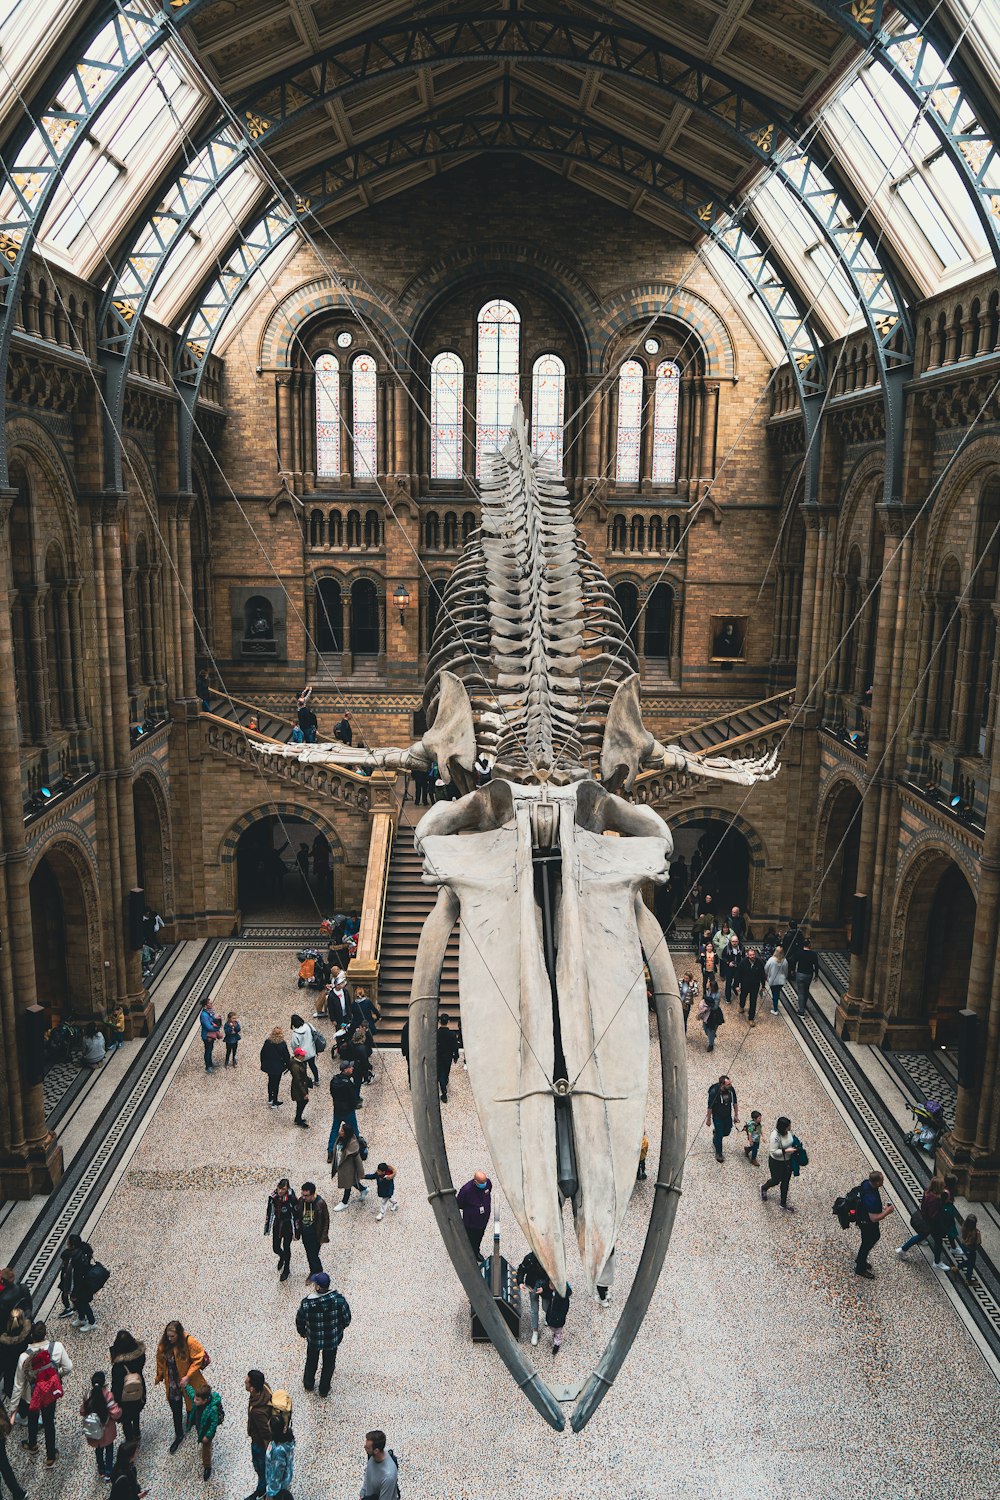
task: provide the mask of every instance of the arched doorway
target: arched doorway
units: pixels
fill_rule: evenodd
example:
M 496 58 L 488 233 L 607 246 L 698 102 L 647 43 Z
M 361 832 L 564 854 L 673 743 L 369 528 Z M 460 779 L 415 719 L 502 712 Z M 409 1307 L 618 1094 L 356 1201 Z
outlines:
M 625 632 L 634 643 L 634 633 L 638 615 L 638 590 L 633 583 L 626 581 L 615 585 L 614 590 L 615 598 L 622 615 Z
M 958 1012 L 965 1008 L 976 915 L 976 898 L 962 869 L 945 852 L 935 852 L 924 859 L 912 883 L 906 907 L 900 918 L 904 925 L 899 957 L 899 994 L 893 1025 L 925 1031 L 927 1041 L 945 1047 L 957 1044 Z
M 316 628 L 315 635 L 317 651 L 321 655 L 341 652 L 343 648 L 343 604 L 340 584 L 333 578 L 322 578 L 316 586 Z
M 141 775 L 133 784 L 133 801 L 138 885 L 144 890 L 146 904 L 162 916 L 168 905 L 163 831 L 158 803 L 147 777 Z
M 826 818 L 826 832 L 822 842 L 819 873 L 822 879 L 817 898 L 816 918 L 821 927 L 837 930 L 844 940 L 848 939 L 856 886 L 861 825 L 862 798 L 857 788 L 851 782 L 843 782 L 833 794 Z
M 333 851 L 325 830 L 303 817 L 284 813 L 262 817 L 243 830 L 236 845 L 236 885 L 237 903 L 244 920 L 283 922 L 315 926 L 334 909 L 334 874 Z M 304 847 L 306 852 L 304 873 L 299 859 Z
M 377 655 L 379 651 L 378 597 L 375 585 L 370 579 L 360 579 L 353 584 L 351 590 L 351 651 L 356 656 L 366 656 Z
M 43 854 L 30 878 L 29 889 L 37 1001 L 45 1009 L 47 1026 L 57 1018 L 89 1016 L 104 1011 L 103 996 L 94 992 L 87 897 L 81 873 L 73 856 L 63 847 L 57 845 Z
M 749 842 L 740 830 L 722 817 L 706 816 L 672 827 L 674 850 L 671 860 L 672 865 L 684 859 L 690 881 L 697 880 L 712 897 L 716 914 L 725 915 L 736 904 L 745 912 L 750 908 L 750 880 L 752 857 Z

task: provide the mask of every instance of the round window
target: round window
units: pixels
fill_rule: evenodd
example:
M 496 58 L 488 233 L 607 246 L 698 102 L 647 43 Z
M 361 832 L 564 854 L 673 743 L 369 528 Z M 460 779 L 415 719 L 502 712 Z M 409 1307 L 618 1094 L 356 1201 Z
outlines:
M 352 344 L 353 340 L 353 335 L 348 331 L 342 331 L 337 336 L 336 342 L 339 347 L 346 348 Z
M 659 350 L 660 346 L 659 342 L 656 338 L 650 337 L 645 340 L 644 346 L 645 352 L 651 355 L 656 354 Z

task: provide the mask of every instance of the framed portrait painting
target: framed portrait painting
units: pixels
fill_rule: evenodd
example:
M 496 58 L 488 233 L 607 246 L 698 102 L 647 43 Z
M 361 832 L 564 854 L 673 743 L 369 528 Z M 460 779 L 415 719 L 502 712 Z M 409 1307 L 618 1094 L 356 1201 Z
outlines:
M 739 662 L 746 660 L 749 616 L 713 615 L 710 619 L 710 661 Z

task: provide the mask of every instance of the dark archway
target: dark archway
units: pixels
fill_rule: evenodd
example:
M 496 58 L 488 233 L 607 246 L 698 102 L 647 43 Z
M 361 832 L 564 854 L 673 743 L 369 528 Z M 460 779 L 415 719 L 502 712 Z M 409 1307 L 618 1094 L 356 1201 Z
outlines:
M 323 578 L 316 585 L 316 630 L 315 634 L 317 651 L 320 655 L 342 652 L 343 647 L 343 602 L 340 584 L 333 578 Z
M 673 830 L 674 850 L 672 863 L 684 858 L 692 879 L 697 880 L 712 896 L 716 914 L 725 915 L 736 904 L 745 912 L 749 907 L 751 859 L 751 850 L 747 838 L 734 826 L 720 818 L 708 817 L 687 822 Z
M 369 579 L 360 579 L 353 584 L 351 590 L 351 650 L 355 656 L 378 655 L 379 649 L 378 596 L 374 582 Z
M 314 926 L 334 909 L 334 870 L 333 855 L 327 835 L 319 825 L 290 814 L 264 816 L 241 832 L 236 851 L 237 901 L 243 919 L 294 922 Z M 308 851 L 307 874 L 303 875 L 298 859 L 303 843 Z M 322 857 L 326 853 L 325 872 Z
M 133 801 L 138 885 L 144 890 L 146 904 L 162 916 L 166 905 L 166 877 L 163 833 L 157 801 L 147 778 L 141 776 L 133 784 Z
M 625 631 L 634 644 L 634 634 L 638 613 L 638 591 L 635 585 L 629 582 L 622 582 L 614 586 L 615 598 L 622 615 Z
M 46 1012 L 47 1025 L 51 1025 L 56 1018 L 89 1016 L 103 1011 L 103 999 L 92 991 L 93 968 L 91 962 L 87 901 L 82 879 L 73 858 L 62 848 L 56 846 L 42 856 L 30 879 L 29 890 L 37 999 Z
M 646 611 L 644 647 L 644 654 L 647 660 L 653 659 L 666 660 L 672 655 L 673 589 L 662 581 L 655 585 L 649 596 Z
M 820 872 L 823 878 L 818 895 L 817 919 L 822 927 L 839 930 L 846 943 L 852 917 L 853 899 L 856 887 L 860 838 L 862 799 L 857 787 L 845 781 L 834 794 L 826 822 L 826 833 L 820 853 Z
M 926 1027 L 927 1040 L 941 1047 L 957 1044 L 958 1014 L 966 1003 L 976 912 L 976 898 L 961 868 L 943 853 L 926 860 L 913 884 L 903 920 L 905 924 L 900 955 L 899 1001 L 894 1022 L 903 1026 Z

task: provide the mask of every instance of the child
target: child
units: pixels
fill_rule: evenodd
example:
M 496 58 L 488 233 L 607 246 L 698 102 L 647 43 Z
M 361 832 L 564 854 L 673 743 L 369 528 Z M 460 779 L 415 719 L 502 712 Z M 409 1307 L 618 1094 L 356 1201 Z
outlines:
M 122 1005 L 117 1005 L 111 1014 L 108 1022 L 111 1040 L 110 1051 L 114 1052 L 120 1049 L 124 1044 L 125 1022 L 124 1011 Z
M 114 1464 L 114 1446 L 117 1434 L 117 1421 L 121 1419 L 122 1413 L 107 1387 L 105 1371 L 97 1371 L 92 1376 L 90 1390 L 81 1403 L 80 1415 L 83 1419 L 83 1432 L 89 1446 L 94 1450 L 99 1480 L 110 1481 Z
M 224 1066 L 228 1067 L 231 1062 L 234 1069 L 237 1065 L 237 1051 L 241 1036 L 241 1027 L 235 1011 L 229 1011 L 224 1028 L 225 1050 Z
M 959 1253 L 963 1256 L 961 1267 L 951 1266 L 952 1271 L 964 1271 L 967 1284 L 972 1284 L 979 1249 L 982 1243 L 981 1233 L 978 1229 L 978 1215 L 971 1214 L 966 1216 L 961 1228 L 959 1247 Z
M 649 1147 L 648 1135 L 644 1133 L 641 1145 L 637 1173 L 637 1181 L 645 1181 L 647 1178 L 646 1161 Z
M 567 1280 L 565 1287 L 565 1295 L 560 1295 L 550 1279 L 542 1295 L 546 1323 L 553 1331 L 552 1351 L 554 1359 L 558 1354 L 564 1334 L 564 1329 L 573 1289 Z
M 750 1161 L 756 1164 L 762 1137 L 762 1113 L 755 1109 L 751 1114 L 749 1121 L 745 1122 L 743 1128 L 748 1138 L 748 1144 L 744 1146 L 744 1153 Z
M 203 1379 L 197 1387 L 187 1383 L 183 1390 L 191 1403 L 187 1426 L 195 1428 L 200 1445 L 200 1455 L 203 1468 L 203 1477 L 206 1482 L 211 1478 L 214 1439 L 219 1425 L 225 1419 L 221 1398 Z
M 698 986 L 689 970 L 680 981 L 679 992 L 682 1005 L 684 1030 L 687 1032 L 689 1014 L 693 1003 L 698 993 Z
M 397 1173 L 395 1167 L 385 1162 L 379 1162 L 375 1172 L 364 1174 L 366 1181 L 374 1180 L 377 1186 L 378 1210 L 376 1217 L 376 1222 L 381 1222 L 385 1216 L 386 1208 L 394 1212 L 398 1210 L 398 1205 L 394 1196 L 394 1186 Z

